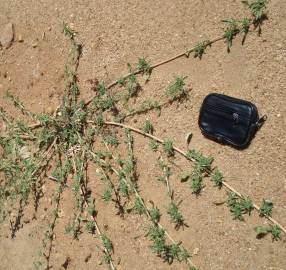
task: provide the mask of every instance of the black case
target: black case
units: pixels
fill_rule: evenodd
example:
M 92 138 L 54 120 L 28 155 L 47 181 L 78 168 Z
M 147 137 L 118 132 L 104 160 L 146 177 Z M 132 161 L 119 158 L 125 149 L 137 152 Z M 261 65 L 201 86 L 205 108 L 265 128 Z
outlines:
M 262 124 L 266 118 L 264 115 L 260 120 L 256 106 L 250 102 L 223 95 L 221 94 L 213 93 L 206 96 L 201 107 L 199 119 L 198 123 L 201 130 L 204 135 L 220 142 L 229 144 L 239 148 L 244 148 L 249 144 L 255 133 Z

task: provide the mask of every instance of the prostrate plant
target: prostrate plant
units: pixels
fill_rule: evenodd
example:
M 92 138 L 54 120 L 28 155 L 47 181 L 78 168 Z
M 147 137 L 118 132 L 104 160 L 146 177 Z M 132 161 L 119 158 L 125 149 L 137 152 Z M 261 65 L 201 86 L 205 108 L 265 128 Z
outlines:
M 165 153 L 166 153 L 168 157 L 170 157 L 174 155 L 174 151 L 173 144 L 171 140 L 164 140 L 163 145 L 163 149 Z
M 244 44 L 245 41 L 251 25 L 251 20 L 247 18 L 244 18 L 241 22 L 241 31 L 243 34 L 242 44 Z
M 211 174 L 211 180 L 213 181 L 214 185 L 220 188 L 222 187 L 223 180 L 224 178 L 221 172 L 217 169 L 215 169 Z
M 185 81 L 186 77 L 182 77 L 178 76 L 174 78 L 174 82 L 170 83 L 168 87 L 166 89 L 164 95 L 161 96 L 161 98 L 160 102 L 155 100 L 156 101 L 152 100 L 149 99 L 142 102 L 141 105 L 136 108 L 128 108 L 128 112 L 120 112 L 118 116 L 114 117 L 117 122 L 121 122 L 125 120 L 126 118 L 131 117 L 135 115 L 139 115 L 143 113 L 147 113 L 149 111 L 153 110 L 157 110 L 158 114 L 158 116 L 160 116 L 161 110 L 162 108 L 167 106 L 171 104 L 175 101 L 182 101 L 182 100 L 187 98 L 188 96 L 188 90 L 184 88 L 185 84 Z M 121 83 L 121 85 L 125 85 L 123 84 Z
M 174 260 L 178 260 L 179 262 L 184 261 L 189 261 L 187 260 L 191 257 L 190 255 L 186 249 L 180 247 L 180 244 L 167 244 L 166 241 L 166 233 L 164 229 L 159 227 L 159 226 L 155 224 L 150 226 L 147 234 L 149 238 L 152 243 L 151 247 L 152 251 L 162 258 L 162 259 L 170 264 L 172 264 Z
M 119 165 L 119 170 L 111 166 L 112 170 L 119 176 L 121 171 L 123 175 L 125 175 L 122 179 L 126 185 L 126 186 L 130 187 L 130 194 L 134 194 L 135 198 L 134 203 L 131 209 L 131 212 L 141 215 L 145 214 L 152 223 L 149 230 L 147 234 L 152 242 L 151 249 L 159 256 L 170 264 L 176 259 L 180 262 L 185 261 L 190 267 L 194 267 L 193 263 L 190 260 L 190 256 L 189 252 L 174 241 L 162 226 L 159 222 L 161 215 L 159 210 L 151 200 L 152 208 L 147 207 L 139 192 L 137 185 L 131 184 L 131 182 L 122 166 L 122 161 Z M 182 215 L 178 211 L 177 205 L 175 203 L 173 208 L 172 206 L 170 214 L 176 224 L 176 228 L 185 225 Z M 128 156 L 128 160 L 134 160 L 133 149 L 133 138 L 131 135 L 129 130 L 126 130 L 125 135 L 125 143 L 127 146 Z M 132 170 L 127 170 L 134 173 L 135 166 L 133 162 Z M 166 235 L 172 243 L 173 244 L 167 244 Z M 169 194 L 170 198 L 173 196 Z M 107 148 L 108 152 L 110 150 Z M 162 167 L 163 171 L 165 169 Z
M 272 238 L 273 240 L 277 240 L 281 239 L 281 230 L 279 226 L 275 225 L 270 225 L 272 226 L 259 226 L 255 227 L 255 231 L 257 234 L 257 238 L 261 238 L 265 236 L 270 233 L 272 236 Z
M 166 90 L 165 92 L 165 96 L 167 97 L 169 103 L 171 103 L 175 101 L 176 100 L 180 100 L 187 97 L 187 92 L 184 88 L 185 84 L 184 80 L 188 77 L 184 77 L 180 76 L 182 77 L 175 77 L 175 82 L 169 85 Z
M 169 204 L 167 213 L 169 214 L 171 223 L 173 223 L 175 224 L 175 228 L 176 230 L 180 229 L 180 227 L 186 226 L 183 216 L 179 211 L 178 206 L 173 200 Z
M 140 58 L 135 68 L 128 64 L 128 74 L 106 86 L 92 79 L 92 88 L 95 92 L 95 96 L 86 102 L 79 100 L 80 94 L 77 73 L 82 46 L 75 41 L 76 33 L 65 23 L 62 31 L 70 39 L 72 47 L 64 70 L 66 83 L 62 102 L 53 115 L 45 114 L 38 115 L 28 111 L 19 100 L 9 92 L 8 97 L 21 112 L 36 123 L 30 126 L 10 117 L 0 107 L 0 115 L 6 126 L 5 133 L 0 135 L 0 144 L 3 149 L 0 161 L 0 171 L 5 174 L 5 179 L 0 182 L 0 201 L 2 218 L 8 216 L 12 210 L 17 209 L 18 215 L 14 221 L 10 221 L 12 238 L 20 227 L 25 207 L 31 196 L 37 212 L 39 199 L 44 195 L 41 189 L 43 183 L 49 179 L 56 185 L 53 195 L 53 205 L 48 226 L 43 242 L 42 256 L 44 256 L 46 263 L 39 261 L 35 266 L 50 268 L 49 258 L 53 250 L 54 231 L 60 211 L 63 189 L 74 193 L 74 212 L 65 230 L 77 238 L 85 230 L 96 237 L 95 241 L 99 241 L 103 255 L 102 259 L 111 269 L 115 269 L 112 257 L 115 252 L 111 240 L 100 231 L 92 191 L 89 187 L 88 166 L 90 162 L 96 165 L 96 175 L 105 187 L 99 197 L 106 202 L 114 203 L 118 215 L 123 216 L 129 214 L 144 215 L 150 223 L 148 234 L 153 252 L 170 264 L 174 261 L 185 261 L 190 269 L 196 269 L 190 259 L 190 254 L 179 241 L 175 241 L 159 222 L 161 215 L 158 207 L 150 200 L 151 207 L 147 207 L 139 189 L 136 161 L 133 149 L 133 139 L 131 131 L 142 135 L 150 139 L 149 145 L 152 151 L 159 152 L 161 157 L 165 156 L 170 163 L 174 161 L 177 152 L 193 163 L 193 169 L 182 173 L 181 182 L 189 182 L 193 192 L 197 195 L 202 191 L 204 177 L 210 177 L 215 186 L 227 188 L 230 192 L 227 203 L 235 219 L 243 220 L 243 214 L 250 214 L 253 209 L 259 210 L 260 215 L 274 224 L 269 227 L 257 227 L 256 230 L 261 236 L 271 232 L 274 240 L 279 239 L 281 230 L 286 233 L 286 229 L 271 217 L 273 204 L 265 199 L 260 207 L 252 203 L 251 199 L 243 196 L 225 181 L 220 170 L 212 168 L 213 159 L 193 150 L 184 151 L 174 146 L 172 140 L 163 140 L 153 135 L 154 129 L 150 121 L 146 121 L 141 130 L 121 123 L 128 117 L 148 112 L 154 109 L 160 112 L 163 107 L 188 97 L 188 92 L 185 86 L 185 77 L 177 76 L 167 88 L 160 101 L 146 100 L 136 108 L 130 109 L 128 105 L 129 100 L 137 96 L 141 90 L 136 74 L 142 73 L 149 80 L 151 72 L 154 68 L 193 52 L 195 57 L 202 58 L 207 47 L 220 40 L 225 40 L 229 50 L 233 38 L 240 33 L 244 33 L 244 40 L 252 25 L 260 26 L 265 17 L 265 1 L 257 0 L 247 4 L 254 19 L 225 20 L 227 25 L 223 36 L 213 40 L 200 42 L 192 49 L 156 64 L 150 65 L 145 58 Z M 176 229 L 186 225 L 183 215 L 179 210 L 179 203 L 174 202 L 175 191 L 170 188 L 169 179 L 172 167 L 162 161 L 161 166 L 164 175 L 160 179 L 166 183 L 170 201 L 167 212 Z M 109 126 L 125 128 L 124 145 L 120 138 Z M 112 95 L 109 90 L 116 85 L 121 85 L 120 91 Z M 126 152 L 116 149 L 126 146 Z M 70 174 L 71 183 L 66 183 Z M 113 123 L 105 119 L 115 119 Z M 158 150 L 161 143 L 163 151 Z M 51 172 L 51 176 L 43 178 Z
M 225 31 L 224 35 L 225 41 L 227 45 L 227 51 L 230 52 L 230 47 L 232 46 L 232 42 L 234 38 L 240 31 L 238 23 L 240 23 L 237 20 L 233 19 L 228 19 L 226 20 L 222 20 L 222 22 L 226 23 L 226 27 L 224 31 Z
M 261 32 L 261 26 L 264 20 L 267 19 L 266 10 L 266 8 L 267 0 L 254 0 L 252 1 L 242 1 L 250 10 L 253 17 L 253 22 L 254 26 L 259 28 L 259 35 Z
M 138 70 L 142 71 L 143 75 L 147 76 L 146 77 L 146 83 L 150 78 L 152 70 L 152 68 L 150 64 L 151 63 L 148 63 L 145 57 L 141 57 L 143 58 L 139 58 L 138 61 L 137 66 L 137 70 Z
M 263 199 L 262 204 L 260 208 L 260 216 L 271 216 L 273 207 L 273 203 L 271 201 Z
M 230 210 L 233 215 L 234 219 L 244 220 L 243 219 L 243 214 L 248 213 L 250 216 L 252 209 L 253 211 L 253 206 L 252 201 L 248 198 L 241 198 L 237 196 L 238 195 L 232 192 L 229 192 L 228 195 L 227 204 L 230 209 Z
M 142 129 L 144 133 L 148 133 L 152 134 L 154 130 L 152 123 L 148 120 L 147 119 L 144 123 L 143 127 Z
M 194 53 L 194 58 L 197 58 L 202 59 L 203 54 L 204 54 L 206 49 L 208 46 L 211 47 L 211 43 L 212 44 L 210 40 L 203 40 L 205 41 L 198 42 L 193 49 L 190 50 L 186 52 L 186 56 L 189 57 L 190 54 L 193 53 Z

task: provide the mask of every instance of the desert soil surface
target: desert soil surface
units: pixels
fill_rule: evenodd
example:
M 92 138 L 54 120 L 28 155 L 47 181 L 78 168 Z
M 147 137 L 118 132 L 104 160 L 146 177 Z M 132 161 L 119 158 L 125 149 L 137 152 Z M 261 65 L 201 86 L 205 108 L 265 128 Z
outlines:
M 286 227 L 286 88 L 286 2 L 282 0 L 273 0 L 268 3 L 268 20 L 263 23 L 261 36 L 251 32 L 242 47 L 240 37 L 234 40 L 229 54 L 226 49 L 226 44 L 222 41 L 215 43 L 200 60 L 192 57 L 178 59 L 153 70 L 149 83 L 142 83 L 143 89 L 135 100 L 131 100 L 130 107 L 147 98 L 159 99 L 167 85 L 172 81 L 175 75 L 186 76 L 186 87 L 191 90 L 188 100 L 170 105 L 163 109 L 160 117 L 154 111 L 127 119 L 125 123 L 139 128 L 147 118 L 154 126 L 156 136 L 173 140 L 174 145 L 187 150 L 186 135 L 192 131 L 193 137 L 189 146 L 215 158 L 214 163 L 223 173 L 227 182 L 259 205 L 264 198 L 274 202 L 273 217 Z M 145 56 L 152 64 L 184 51 L 193 46 L 199 40 L 218 37 L 222 34 L 223 19 L 249 17 L 249 12 L 240 0 L 205 0 L 164 0 L 80 1 L 0 0 L 0 34 L 6 24 L 13 23 L 14 40 L 9 48 L 0 48 L 0 104 L 7 112 L 15 117 L 23 117 L 2 97 L 7 89 L 17 95 L 26 107 L 35 112 L 51 112 L 60 103 L 64 88 L 64 67 L 70 48 L 69 43 L 62 33 L 63 22 L 67 23 L 77 32 L 76 39 L 83 44 L 83 52 L 78 71 L 82 99 L 88 99 L 94 95 L 88 80 L 96 79 L 107 84 L 125 74 L 127 63 L 135 64 L 139 57 Z M 255 211 L 243 221 L 234 220 L 226 205 L 214 205 L 226 199 L 226 190 L 216 188 L 206 179 L 201 196 L 195 196 L 188 185 L 179 181 L 180 172 L 191 165 L 179 155 L 174 160 L 175 166 L 170 181 L 178 200 L 182 200 L 180 208 L 189 227 L 176 231 L 169 221 L 166 211 L 168 203 L 166 187 L 155 179 L 161 172 L 157 165 L 158 154 L 150 152 L 147 139 L 134 134 L 139 186 L 142 196 L 147 201 L 152 199 L 162 212 L 162 223 L 177 241 L 181 241 L 188 250 L 194 253 L 192 260 L 201 270 L 286 270 L 286 243 L 285 234 L 280 241 L 272 241 L 270 235 L 258 240 L 253 227 L 267 224 L 266 219 L 260 217 Z M 102 202 L 100 196 L 104 187 L 95 174 L 96 166 L 90 169 L 90 186 L 96 201 L 98 223 L 114 244 L 114 261 L 118 270 L 142 270 L 188 269 L 184 263 L 166 264 L 149 249 L 150 243 L 146 236 L 147 218 L 130 214 L 122 218 L 116 214 L 115 204 Z M 201 133 L 197 124 L 200 105 L 204 97 L 212 91 L 248 100 L 256 104 L 261 115 L 266 114 L 268 119 L 247 149 L 241 151 L 206 139 Z M 21 226 L 14 239 L 10 239 L 9 220 L 0 226 L 0 269 L 19 270 L 33 269 L 49 219 L 52 192 L 55 188 L 54 182 L 47 180 L 43 188 L 45 195 L 40 201 L 39 208 L 35 219 L 32 205 L 26 209 Z M 105 265 L 100 263 L 101 254 L 95 238 L 84 232 L 77 241 L 63 231 L 73 213 L 72 192 L 64 192 L 60 216 L 57 222 L 51 258 L 53 269 L 106 269 Z M 120 87 L 112 90 L 120 92 Z

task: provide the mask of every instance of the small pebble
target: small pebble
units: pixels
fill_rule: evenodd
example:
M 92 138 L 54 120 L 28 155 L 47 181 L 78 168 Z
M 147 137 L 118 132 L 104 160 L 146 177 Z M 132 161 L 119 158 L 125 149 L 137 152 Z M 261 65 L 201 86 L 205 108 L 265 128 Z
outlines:
M 194 255 L 198 255 L 199 251 L 199 248 L 197 246 L 195 249 L 194 247 L 193 254 Z
M 51 106 L 50 106 L 46 108 L 46 113 L 51 114 L 53 114 L 54 110 Z
M 18 37 L 18 42 L 24 42 L 23 36 L 20 34 Z
M 281 116 L 280 112 L 279 114 L 278 112 L 277 117 L 280 118 Z
M 35 48 L 39 45 L 38 44 L 37 42 L 33 42 L 32 45 L 33 48 Z

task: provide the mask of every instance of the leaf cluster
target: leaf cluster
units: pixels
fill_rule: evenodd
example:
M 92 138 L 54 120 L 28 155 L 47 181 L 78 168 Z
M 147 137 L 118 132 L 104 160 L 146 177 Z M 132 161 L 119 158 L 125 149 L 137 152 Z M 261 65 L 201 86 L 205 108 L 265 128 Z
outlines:
M 183 215 L 179 212 L 178 205 L 173 201 L 171 201 L 168 207 L 168 208 L 167 212 L 170 218 L 171 223 L 174 223 L 175 225 L 175 229 L 177 230 L 181 227 L 185 225 L 185 223 Z
M 151 247 L 152 251 L 162 258 L 165 261 L 169 263 L 167 264 L 172 264 L 174 260 L 176 260 L 180 262 L 184 260 L 187 260 L 190 256 L 190 255 L 185 249 L 181 248 L 179 244 L 167 244 L 165 232 L 165 230 L 156 225 L 153 225 L 149 227 L 149 229 L 147 235 L 152 243 Z
M 250 198 L 241 198 L 233 192 L 229 192 L 228 194 L 227 205 L 229 207 L 230 211 L 235 219 L 244 220 L 243 215 L 244 214 L 248 213 L 250 215 L 252 210 L 254 209 L 253 206 L 253 204 Z
M 275 240 L 281 239 L 281 230 L 279 226 L 275 225 L 270 225 L 272 226 L 259 226 L 255 227 L 255 230 L 257 234 L 257 238 L 261 238 L 265 236 L 270 233 L 272 235 L 272 239 Z

